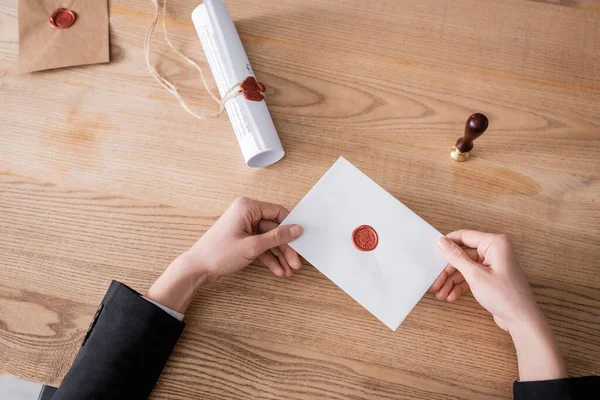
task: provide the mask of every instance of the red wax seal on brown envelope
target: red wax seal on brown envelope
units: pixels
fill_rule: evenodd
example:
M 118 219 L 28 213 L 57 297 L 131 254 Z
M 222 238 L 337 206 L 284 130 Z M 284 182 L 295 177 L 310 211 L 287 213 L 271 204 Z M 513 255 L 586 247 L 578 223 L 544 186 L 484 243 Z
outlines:
M 247 99 L 253 101 L 262 101 L 264 98 L 264 93 L 266 89 L 264 85 L 257 81 L 253 76 L 249 76 L 244 80 L 240 86 L 243 96 Z
M 110 58 L 108 0 L 18 0 L 17 12 L 18 16 L 18 45 L 19 49 L 18 64 L 18 73 L 24 73 L 80 65 L 84 65 L 108 62 Z
M 352 234 L 352 238 L 354 245 L 358 250 L 365 251 L 370 251 L 376 248 L 378 241 L 378 236 L 375 230 L 371 226 L 365 225 L 361 225 L 354 230 Z
M 72 26 L 76 19 L 76 14 L 72 11 L 65 8 L 57 8 L 52 14 L 49 19 L 49 22 L 51 26 L 57 29 L 66 29 Z

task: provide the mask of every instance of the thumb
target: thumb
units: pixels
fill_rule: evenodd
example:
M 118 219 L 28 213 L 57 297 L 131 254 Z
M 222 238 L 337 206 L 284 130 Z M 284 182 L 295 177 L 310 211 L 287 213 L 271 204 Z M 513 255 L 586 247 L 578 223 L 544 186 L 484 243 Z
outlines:
M 257 256 L 268 250 L 290 242 L 301 236 L 303 232 L 303 228 L 300 225 L 295 224 L 291 225 L 286 225 L 280 226 L 262 234 L 256 235 L 249 238 L 253 243 L 252 247 L 257 254 Z
M 479 265 L 469 258 L 465 251 L 453 241 L 445 237 L 439 239 L 437 244 L 439 251 L 449 264 L 453 266 L 462 273 L 465 278 L 471 277 L 480 269 Z

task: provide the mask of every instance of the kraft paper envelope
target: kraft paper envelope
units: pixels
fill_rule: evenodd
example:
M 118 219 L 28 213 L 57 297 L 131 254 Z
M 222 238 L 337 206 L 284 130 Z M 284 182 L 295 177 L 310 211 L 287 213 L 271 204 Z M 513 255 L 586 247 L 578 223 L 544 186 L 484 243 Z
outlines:
M 436 246 L 440 233 L 341 156 L 301 201 L 282 224 L 301 224 L 304 228 L 304 235 L 290 244 L 299 254 L 390 328 L 396 329 L 442 271 L 447 263 L 437 251 Z M 362 225 L 370 225 L 378 235 L 378 245 L 373 251 L 361 251 L 355 248 L 352 238 L 353 230 Z
M 108 62 L 110 57 L 109 36 L 109 24 L 107 0 L 18 0 L 19 55 L 18 68 L 19 73 L 24 73 L 70 66 Z M 73 11 L 77 15 L 74 24 L 66 29 L 54 29 L 49 22 L 49 18 L 57 8 L 66 8 Z

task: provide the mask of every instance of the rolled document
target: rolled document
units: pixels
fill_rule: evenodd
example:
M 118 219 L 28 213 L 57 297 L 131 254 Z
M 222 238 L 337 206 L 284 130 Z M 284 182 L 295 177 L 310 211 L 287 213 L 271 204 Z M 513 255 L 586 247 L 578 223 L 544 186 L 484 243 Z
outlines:
M 241 83 L 249 77 L 255 77 L 245 51 L 227 8 L 221 0 L 205 0 L 203 4 L 197 7 L 192 14 L 192 19 L 220 93 L 221 97 L 225 96 L 235 85 Z M 256 168 L 268 166 L 280 160 L 285 154 L 267 107 L 265 100 L 255 101 L 240 95 L 226 100 L 225 107 L 246 163 L 250 167 Z

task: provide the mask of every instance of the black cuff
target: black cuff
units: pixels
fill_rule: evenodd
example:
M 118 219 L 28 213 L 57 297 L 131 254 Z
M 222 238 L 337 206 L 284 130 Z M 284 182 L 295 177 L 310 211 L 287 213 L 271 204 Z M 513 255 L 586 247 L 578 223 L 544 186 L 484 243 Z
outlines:
M 122 283 L 113 280 L 87 332 L 82 346 L 71 368 L 65 377 L 54 399 L 146 399 L 151 392 L 178 339 L 184 328 L 184 324 Z
M 522 382 L 518 381 L 514 382 L 513 388 L 514 400 L 579 400 L 596 399 L 600 398 L 600 377 L 594 376 L 558 379 L 551 380 Z

